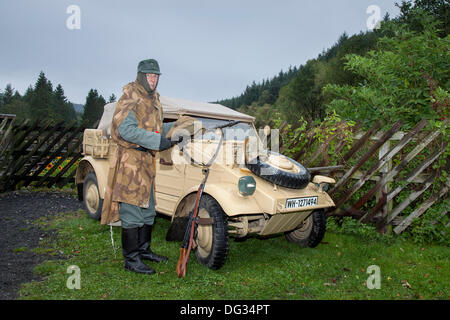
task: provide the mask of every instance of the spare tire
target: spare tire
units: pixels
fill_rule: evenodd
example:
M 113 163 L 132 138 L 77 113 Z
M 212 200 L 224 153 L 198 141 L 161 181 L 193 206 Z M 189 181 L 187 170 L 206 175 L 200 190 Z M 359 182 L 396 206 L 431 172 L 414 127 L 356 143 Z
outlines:
M 304 166 L 292 159 L 278 153 L 270 151 L 268 151 L 268 156 L 258 156 L 252 160 L 246 163 L 246 167 L 256 175 L 274 184 L 285 187 L 295 189 L 302 189 L 306 187 L 310 181 L 311 176 L 308 170 Z M 273 161 L 270 160 L 275 157 L 281 165 L 275 165 Z

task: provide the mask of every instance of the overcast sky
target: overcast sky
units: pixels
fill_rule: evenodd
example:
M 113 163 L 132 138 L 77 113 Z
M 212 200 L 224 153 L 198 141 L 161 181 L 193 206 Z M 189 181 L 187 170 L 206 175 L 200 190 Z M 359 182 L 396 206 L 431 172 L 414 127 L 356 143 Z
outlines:
M 40 71 L 44 72 L 53 85 L 61 84 L 70 102 L 84 104 L 89 89 L 94 88 L 107 99 L 113 92 L 119 98 L 124 84 L 135 80 L 137 65 L 140 60 L 152 58 L 158 59 L 162 74 L 158 88 L 161 95 L 200 101 L 213 101 L 240 95 L 253 80 L 257 82 L 274 76 L 282 69 L 286 71 L 291 66 L 299 66 L 334 44 L 344 31 L 350 35 L 368 30 L 367 23 L 376 13 L 367 13 L 368 6 L 374 5 L 380 8 L 381 18 L 388 12 L 392 18 L 400 12 L 393 3 L 401 1 L 375 0 L 234 0 L 220 1 L 208 0 L 121 1 L 103 0 L 0 0 L 0 87 L 1 91 L 9 83 L 22 94 L 30 84 L 34 85 Z M 78 30 L 76 11 L 66 12 L 70 5 L 76 5 L 80 10 Z

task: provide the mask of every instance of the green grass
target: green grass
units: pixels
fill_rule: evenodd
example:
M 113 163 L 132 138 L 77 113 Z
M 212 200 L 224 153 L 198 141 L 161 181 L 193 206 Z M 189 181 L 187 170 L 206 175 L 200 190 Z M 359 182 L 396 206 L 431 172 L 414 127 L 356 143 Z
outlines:
M 42 276 L 43 280 L 22 285 L 19 299 L 225 299 L 229 300 L 244 299 L 449 299 L 449 282 L 450 268 L 448 247 L 428 245 L 423 246 L 397 239 L 386 241 L 370 241 L 354 235 L 327 233 L 322 243 L 314 249 L 302 248 L 286 241 L 283 235 L 264 239 L 256 237 L 240 242 L 230 239 L 230 251 L 225 265 L 219 270 L 213 271 L 197 263 L 195 256 L 191 253 L 186 278 L 178 279 L 175 271 L 179 250 L 179 243 L 166 242 L 164 238 L 170 222 L 158 216 L 152 241 L 152 250 L 169 257 L 169 261 L 161 264 L 146 262 L 158 272 L 151 276 L 124 271 L 120 243 L 120 228 L 113 227 L 113 236 L 116 247 L 116 257 L 111 244 L 109 226 L 102 226 L 99 222 L 89 219 L 81 209 L 74 213 L 64 213 L 49 221 L 38 220 L 39 225 L 58 231 L 57 242 L 41 243 L 41 251 L 59 256 L 63 255 L 65 259 L 47 261 L 35 267 L 35 272 Z M 369 289 L 365 283 L 370 275 L 365 271 L 372 265 L 380 266 L 381 289 Z M 70 276 L 66 269 L 73 264 L 80 267 L 81 289 L 67 289 L 66 283 Z
M 67 184 L 67 185 L 61 188 L 55 186 L 49 187 L 36 187 L 32 185 L 25 187 L 21 187 L 17 190 L 23 191 L 36 192 L 55 192 L 62 193 L 73 196 L 75 198 L 77 198 L 77 191 L 69 184 Z

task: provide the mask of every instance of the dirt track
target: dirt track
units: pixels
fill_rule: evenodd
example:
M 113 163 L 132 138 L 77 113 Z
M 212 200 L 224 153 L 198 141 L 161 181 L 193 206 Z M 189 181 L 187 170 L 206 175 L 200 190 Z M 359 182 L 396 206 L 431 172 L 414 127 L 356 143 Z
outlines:
M 52 237 L 52 234 L 39 228 L 40 227 L 32 222 L 42 217 L 50 217 L 60 212 L 75 211 L 83 207 L 81 203 L 71 195 L 60 192 L 40 192 L 19 191 L 0 194 L 0 300 L 10 300 L 18 298 L 18 292 L 21 283 L 39 280 L 39 277 L 33 274 L 33 267 L 49 257 L 41 254 L 37 254 L 29 250 L 38 246 L 39 242 L 45 238 Z

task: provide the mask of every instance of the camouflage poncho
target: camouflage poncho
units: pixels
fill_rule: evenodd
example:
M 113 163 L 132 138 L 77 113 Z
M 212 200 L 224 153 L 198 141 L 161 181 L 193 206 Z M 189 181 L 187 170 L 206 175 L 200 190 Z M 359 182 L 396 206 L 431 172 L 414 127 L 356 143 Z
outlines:
M 162 107 L 159 100 L 159 95 L 156 91 L 150 96 L 142 86 L 136 81 L 130 83 L 123 87 L 123 94 L 117 104 L 113 117 L 111 127 L 111 138 L 117 144 L 117 148 L 109 158 L 109 168 L 108 179 L 101 217 L 101 224 L 108 224 L 119 220 L 119 203 L 122 202 L 145 208 L 148 207 L 148 203 L 150 196 L 150 191 L 155 177 L 156 165 L 154 156 L 156 151 L 148 152 L 144 152 L 135 150 L 139 145 L 128 142 L 121 138 L 118 132 L 118 128 L 120 124 L 127 116 L 130 111 L 133 112 L 138 123 L 138 127 L 150 131 L 155 131 L 162 132 Z M 155 194 L 152 195 L 156 202 Z

